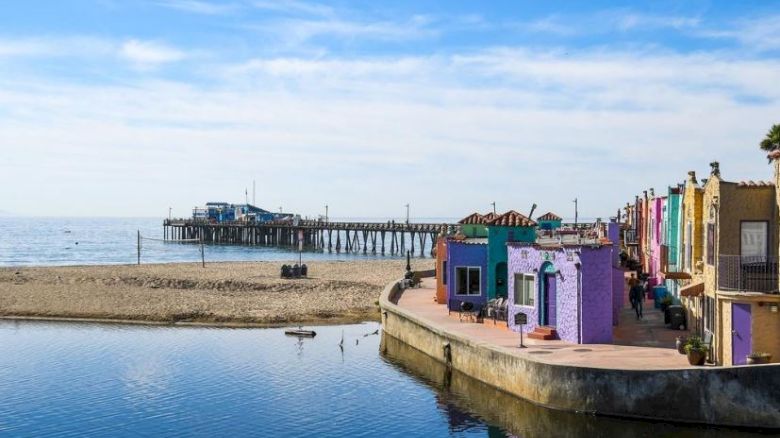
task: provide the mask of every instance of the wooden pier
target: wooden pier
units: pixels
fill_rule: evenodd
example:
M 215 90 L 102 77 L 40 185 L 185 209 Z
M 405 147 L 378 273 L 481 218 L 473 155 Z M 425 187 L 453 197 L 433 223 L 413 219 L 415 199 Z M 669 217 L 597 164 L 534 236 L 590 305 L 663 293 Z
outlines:
M 228 244 L 254 246 L 268 246 L 298 248 L 300 237 L 303 241 L 303 249 L 310 251 L 318 251 L 371 254 L 404 254 L 408 251 L 415 255 L 425 256 L 427 251 L 429 255 L 434 255 L 436 237 L 442 232 L 454 229 L 455 225 L 449 224 L 396 223 L 338 222 L 308 220 L 258 223 L 244 222 L 234 222 L 212 223 L 204 220 L 186 219 L 165 219 L 164 224 L 164 240 L 198 239 L 208 244 Z

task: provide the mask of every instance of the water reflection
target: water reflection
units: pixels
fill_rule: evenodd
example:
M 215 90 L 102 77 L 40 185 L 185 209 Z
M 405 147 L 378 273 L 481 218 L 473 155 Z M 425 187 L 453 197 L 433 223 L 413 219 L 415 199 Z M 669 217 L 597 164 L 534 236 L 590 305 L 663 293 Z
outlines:
M 450 371 L 446 366 L 390 336 L 383 334 L 380 346 L 383 358 L 416 379 L 425 383 L 434 390 L 438 408 L 448 416 L 450 431 L 457 432 L 488 423 L 488 436 L 555 437 L 659 437 L 663 436 L 686 437 L 724 437 L 756 436 L 756 434 L 733 430 L 674 425 L 658 422 L 636 421 L 571 413 L 544 408 L 502 392 L 454 370 Z

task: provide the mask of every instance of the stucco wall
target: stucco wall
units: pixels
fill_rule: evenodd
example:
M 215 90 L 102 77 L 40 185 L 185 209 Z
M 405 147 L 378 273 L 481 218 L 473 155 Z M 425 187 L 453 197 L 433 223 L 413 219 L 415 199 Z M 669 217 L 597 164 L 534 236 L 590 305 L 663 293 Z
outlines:
M 446 286 L 444 283 L 444 276 L 442 275 L 444 268 L 445 262 L 447 259 L 447 238 L 439 236 L 437 240 L 436 247 L 436 301 L 439 303 L 447 303 L 447 293 Z M 449 275 L 447 275 L 447 280 L 449 283 Z
M 448 271 L 447 301 L 449 306 L 449 299 L 455 299 L 464 302 L 469 302 L 483 304 L 486 302 L 487 278 L 486 274 L 487 266 L 487 244 L 481 243 L 467 243 L 450 240 L 447 245 Z M 456 284 L 455 267 L 480 267 L 482 272 L 481 277 L 481 295 L 455 295 L 455 289 Z
M 507 262 L 507 242 L 534 242 L 536 237 L 535 228 L 524 227 L 488 226 L 488 231 L 488 295 L 488 299 L 496 298 L 497 287 L 496 268 L 498 264 Z M 508 279 L 505 279 L 505 284 L 508 285 Z M 510 290 L 507 287 L 507 295 Z
M 565 248 L 547 249 L 524 245 L 512 245 L 508 246 L 509 298 L 509 314 L 514 315 L 517 311 L 528 314 L 528 324 L 522 327 L 523 332 L 532 332 L 539 324 L 540 308 L 543 304 L 540 295 L 540 275 L 546 262 L 550 262 L 555 270 L 559 270 L 561 275 L 556 279 L 556 329 L 561 340 L 577 343 L 582 339 L 582 343 L 610 343 L 612 338 L 613 306 L 612 285 L 613 279 L 611 246 L 595 249 L 584 247 L 568 248 L 572 254 L 571 258 L 567 257 Z M 516 305 L 514 299 L 515 273 L 534 275 L 534 288 L 535 294 L 533 307 Z M 578 285 L 581 281 L 581 312 L 578 316 Z M 519 331 L 520 327 L 513 324 L 510 317 L 510 330 Z M 582 322 L 582 334 L 578 328 L 579 317 Z M 581 272 L 577 268 L 576 263 L 582 264 Z M 579 255 L 574 254 L 575 250 L 580 251 Z
M 703 234 L 702 215 L 703 190 L 690 178 L 686 183 L 684 190 L 682 211 L 683 216 L 681 234 L 681 246 L 687 249 L 687 242 L 691 241 L 692 256 L 690 270 L 683 265 L 687 272 L 692 273 L 700 272 L 697 268 L 697 261 L 702 261 L 703 250 L 704 246 Z M 689 237 L 687 225 L 690 220 L 691 224 L 691 234 Z M 685 263 L 684 256 L 682 263 Z
M 673 370 L 631 370 L 605 369 L 549 364 L 512 354 L 509 349 L 486 343 L 478 342 L 446 330 L 393 303 L 393 298 L 398 292 L 397 283 L 387 286 L 380 299 L 383 328 L 385 333 L 423 352 L 432 358 L 487 384 L 513 395 L 550 408 L 594 414 L 709 424 L 780 429 L 780 393 L 776 390 L 780 385 L 780 365 L 770 365 L 717 368 L 700 368 Z

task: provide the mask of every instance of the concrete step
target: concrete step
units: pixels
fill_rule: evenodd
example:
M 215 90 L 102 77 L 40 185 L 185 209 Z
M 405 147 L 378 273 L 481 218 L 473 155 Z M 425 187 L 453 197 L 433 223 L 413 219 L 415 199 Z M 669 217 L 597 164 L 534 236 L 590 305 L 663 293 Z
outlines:
M 553 340 L 558 339 L 557 330 L 553 327 L 541 326 L 540 327 L 536 327 L 534 331 L 528 334 L 529 339 L 546 340 Z

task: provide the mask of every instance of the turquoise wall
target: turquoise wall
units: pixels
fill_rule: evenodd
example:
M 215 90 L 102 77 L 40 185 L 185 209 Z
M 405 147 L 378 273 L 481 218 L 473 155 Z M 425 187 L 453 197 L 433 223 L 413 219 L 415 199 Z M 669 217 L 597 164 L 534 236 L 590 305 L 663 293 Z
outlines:
M 487 298 L 492 299 L 499 296 L 507 298 L 507 294 L 508 280 L 505 267 L 507 260 L 507 248 L 506 244 L 508 241 L 533 243 L 536 239 L 535 227 L 519 227 L 487 226 L 488 240 L 488 273 L 487 278 L 488 282 L 487 289 L 488 294 Z M 500 270 L 501 275 L 497 275 L 497 270 Z M 503 263 L 501 267 L 498 266 Z
M 470 237 L 474 237 L 481 238 L 488 237 L 488 234 L 486 226 L 481 224 L 462 224 L 461 227 L 461 231 L 465 236 Z
M 666 243 L 669 247 L 668 260 L 669 267 L 679 267 L 677 262 L 681 260 L 680 253 L 681 250 L 679 241 L 680 237 L 680 223 L 681 201 L 681 196 L 675 193 L 673 194 L 670 187 L 669 193 L 667 198 L 666 213 L 664 220 L 666 228 L 666 234 L 665 239 Z
M 540 229 L 547 230 L 553 230 L 561 228 L 562 224 L 562 220 L 539 220 L 538 223 Z

